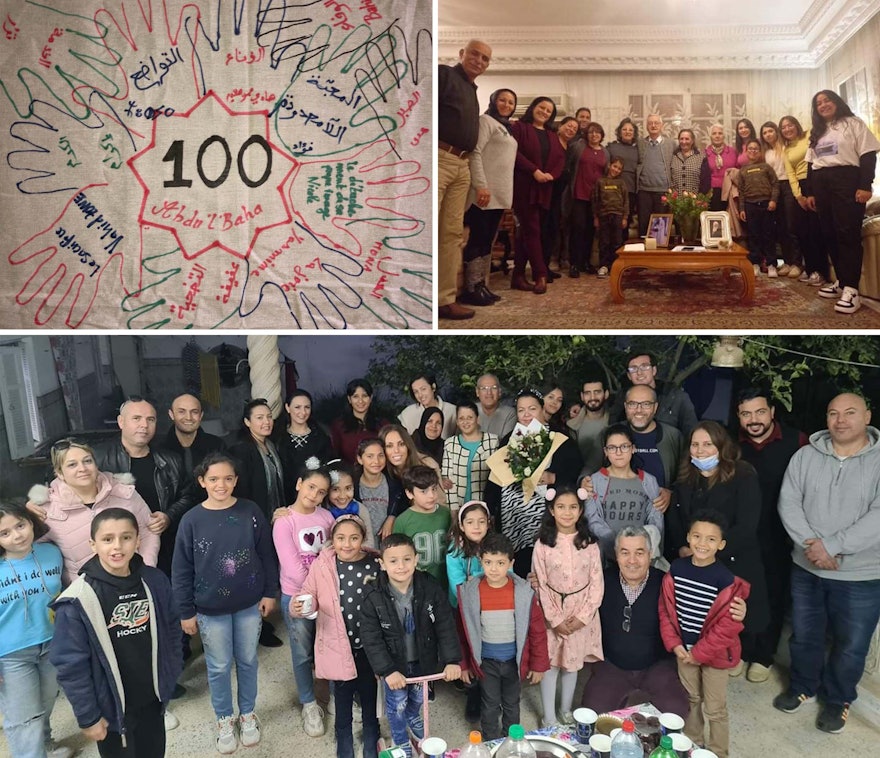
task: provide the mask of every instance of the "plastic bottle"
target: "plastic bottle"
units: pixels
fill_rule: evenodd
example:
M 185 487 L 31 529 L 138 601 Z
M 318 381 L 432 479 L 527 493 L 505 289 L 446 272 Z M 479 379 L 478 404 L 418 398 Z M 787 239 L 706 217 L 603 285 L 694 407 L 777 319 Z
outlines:
M 463 748 L 460 752 L 460 758 L 490 758 L 491 754 L 489 747 L 482 743 L 482 737 L 479 731 L 474 730 L 470 732 L 468 745 Z
M 661 739 L 658 748 L 651 752 L 649 758 L 677 758 L 677 754 L 673 748 L 673 742 L 671 737 L 665 734 Z
M 510 726 L 508 736 L 499 747 L 495 754 L 495 758 L 536 758 L 536 753 L 534 748 L 530 742 L 525 739 L 525 730 L 521 725 L 515 724 Z
M 610 754 L 611 758 L 644 758 L 644 750 L 640 739 L 635 731 L 634 723 L 628 719 L 623 722 L 621 731 L 616 735 L 612 741 Z

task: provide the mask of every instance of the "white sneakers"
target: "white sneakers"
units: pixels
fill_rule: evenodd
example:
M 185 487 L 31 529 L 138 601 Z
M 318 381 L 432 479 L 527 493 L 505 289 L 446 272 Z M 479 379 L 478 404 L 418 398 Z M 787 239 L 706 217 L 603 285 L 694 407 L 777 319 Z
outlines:
M 819 297 L 830 299 L 838 299 L 840 296 L 840 289 L 838 280 L 831 283 L 829 283 L 819 289 L 817 293 Z
M 241 744 L 246 747 L 251 747 L 257 745 L 261 740 L 260 723 L 255 713 L 251 712 L 240 716 L 239 720 L 240 736 Z
M 771 672 L 771 668 L 758 663 L 754 662 L 749 665 L 746 679 L 750 682 L 755 683 L 759 683 L 767 681 Z
M 303 728 L 307 735 L 311 737 L 320 737 L 325 733 L 324 718 L 324 713 L 322 709 L 315 700 L 306 704 L 302 708 Z
M 219 719 L 217 722 L 217 730 L 216 747 L 218 752 L 222 754 L 231 754 L 235 752 L 237 748 L 238 742 L 235 730 L 236 719 L 233 715 Z
M 861 307 L 861 303 L 858 290 L 852 287 L 846 286 L 835 305 L 835 311 L 839 313 L 848 314 L 854 313 Z
M 164 728 L 166 732 L 174 729 L 178 727 L 180 723 L 178 719 L 170 710 L 166 709 L 164 713 Z

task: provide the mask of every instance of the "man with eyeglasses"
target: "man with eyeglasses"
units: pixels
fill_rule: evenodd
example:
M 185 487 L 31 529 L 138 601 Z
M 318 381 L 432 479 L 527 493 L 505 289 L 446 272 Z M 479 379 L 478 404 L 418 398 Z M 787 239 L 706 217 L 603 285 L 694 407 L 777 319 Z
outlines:
M 676 427 L 687 440 L 698 421 L 692 401 L 683 389 L 667 382 L 657 382 L 657 366 L 655 357 L 647 352 L 632 357 L 629 361 L 626 370 L 627 377 L 633 386 L 643 385 L 651 388 L 657 393 L 658 405 L 655 415 L 660 422 Z M 624 415 L 622 402 L 618 400 L 611 412 L 611 421 L 615 422 L 623 420 Z
M 781 635 L 785 612 L 790 602 L 791 541 L 778 514 L 778 500 L 785 471 L 794 453 L 809 442 L 803 432 L 782 423 L 775 417 L 775 409 L 771 393 L 765 389 L 749 387 L 742 390 L 737 397 L 737 413 L 739 424 L 739 437 L 742 459 L 752 464 L 757 472 L 761 490 L 761 514 L 757 532 L 765 575 L 770 611 L 770 622 L 763 632 L 742 634 L 743 660 L 750 662 L 746 677 L 750 682 L 762 682 L 768 680 Z
M 686 719 L 689 710 L 687 694 L 680 682 L 674 656 L 666 651 L 660 636 L 658 606 L 664 572 L 651 566 L 653 543 L 651 534 L 644 526 L 627 526 L 617 533 L 615 540 L 616 564 L 606 569 L 603 600 L 600 607 L 604 660 L 593 665 L 591 675 L 583 690 L 582 705 L 600 713 L 614 711 L 633 703 L 650 702 L 662 712 L 673 712 Z M 737 597 L 731 604 L 731 617 L 741 622 L 746 614 L 746 602 Z
M 481 431 L 497 435 L 501 445 L 506 444 L 506 439 L 511 433 L 516 423 L 516 412 L 513 407 L 501 404 L 501 389 L 499 379 L 493 374 L 487 373 L 478 378 L 476 389 L 476 395 L 478 402 L 478 408 L 479 424 Z
M 608 405 L 609 391 L 605 386 L 605 377 L 597 370 L 588 373 L 584 378 L 580 395 L 582 406 L 578 414 L 567 422 L 572 437 L 576 440 L 585 464 L 585 470 L 596 471 L 601 467 L 604 457 L 602 449 L 602 435 L 609 422 L 609 409 Z

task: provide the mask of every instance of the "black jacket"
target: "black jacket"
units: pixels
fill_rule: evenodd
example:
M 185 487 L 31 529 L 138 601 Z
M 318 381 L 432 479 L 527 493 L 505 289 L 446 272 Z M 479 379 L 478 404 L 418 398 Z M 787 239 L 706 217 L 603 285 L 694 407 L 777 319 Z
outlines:
M 159 498 L 160 510 L 171 518 L 172 529 L 176 528 L 184 514 L 195 504 L 195 497 L 188 483 L 189 479 L 183 471 L 182 460 L 175 452 L 152 446 L 150 448 L 155 464 L 155 487 Z M 111 473 L 131 473 L 131 458 L 123 446 L 120 437 L 101 443 L 94 447 L 96 463 L 99 470 Z
M 201 429 L 198 429 L 190 449 L 192 455 L 193 467 L 197 466 L 209 453 L 225 451 L 226 447 L 223 439 L 215 435 L 210 434 Z M 180 456 L 182 462 L 185 458 L 183 448 L 177 437 L 175 428 L 172 424 L 162 443 L 162 449 L 172 452 Z M 188 481 L 194 481 L 193 470 L 183 471 Z
M 689 444 L 690 433 L 697 424 L 698 420 L 693 403 L 686 391 L 682 388 L 670 383 L 656 380 L 656 391 L 658 404 L 654 420 L 677 428 Z M 609 414 L 609 424 L 617 423 L 626 421 L 624 405 L 626 392 L 629 387 L 625 386 L 621 388 L 611 407 Z
M 446 591 L 434 578 L 420 571 L 416 571 L 413 580 L 413 611 L 420 676 L 439 673 L 449 664 L 461 664 L 461 651 L 456 624 Z M 407 660 L 404 633 L 385 572 L 380 572 L 375 583 L 371 584 L 364 599 L 361 612 L 361 639 L 371 667 L 377 676 L 385 677 L 397 671 L 406 675 Z
M 283 478 L 285 502 L 293 503 L 297 498 L 296 483 L 302 472 L 308 459 L 312 457 L 317 458 L 323 466 L 331 460 L 338 457 L 332 448 L 329 436 L 316 424 L 311 425 L 305 445 L 296 449 L 291 441 L 289 433 L 284 425 L 276 424 L 272 437 L 278 451 L 283 471 Z

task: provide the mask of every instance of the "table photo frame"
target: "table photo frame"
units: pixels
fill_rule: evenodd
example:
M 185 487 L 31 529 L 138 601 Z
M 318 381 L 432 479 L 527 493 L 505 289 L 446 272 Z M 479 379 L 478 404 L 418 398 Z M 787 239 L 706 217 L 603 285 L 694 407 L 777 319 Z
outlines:
M 647 237 L 651 237 L 655 239 L 658 248 L 667 248 L 668 246 L 673 224 L 673 214 L 651 214 L 649 220 L 647 231 Z
M 700 214 L 701 232 L 701 240 L 704 247 L 709 248 L 729 247 L 732 238 L 731 233 L 730 217 L 727 211 L 705 211 Z

